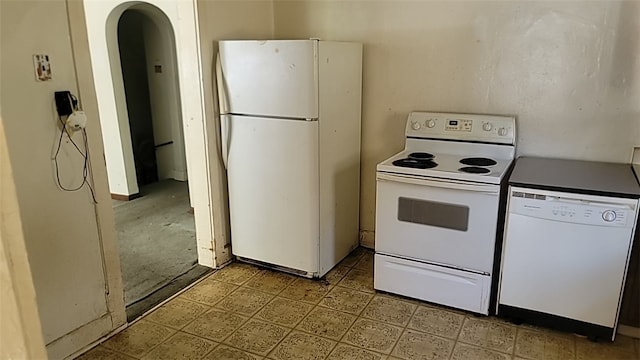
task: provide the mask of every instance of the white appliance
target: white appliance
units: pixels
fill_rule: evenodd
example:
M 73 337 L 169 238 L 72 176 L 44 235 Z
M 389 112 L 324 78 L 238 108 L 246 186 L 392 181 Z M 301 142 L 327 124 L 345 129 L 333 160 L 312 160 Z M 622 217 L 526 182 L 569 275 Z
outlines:
M 258 262 L 310 277 L 321 277 L 358 245 L 362 52 L 362 44 L 313 40 L 220 41 L 217 75 L 221 114 L 222 149 L 228 180 L 232 253 L 240 259 Z
M 502 116 L 422 112 L 412 112 L 407 120 L 405 149 L 377 165 L 376 233 L 374 285 L 376 289 L 483 314 L 488 314 L 494 270 L 494 258 L 503 183 L 514 159 L 516 132 L 514 117 Z
M 498 315 L 595 337 L 614 338 L 639 204 L 640 188 L 629 164 L 620 164 L 554 159 L 523 157 L 518 159 L 510 180 L 508 208 L 505 232 L 498 306 Z

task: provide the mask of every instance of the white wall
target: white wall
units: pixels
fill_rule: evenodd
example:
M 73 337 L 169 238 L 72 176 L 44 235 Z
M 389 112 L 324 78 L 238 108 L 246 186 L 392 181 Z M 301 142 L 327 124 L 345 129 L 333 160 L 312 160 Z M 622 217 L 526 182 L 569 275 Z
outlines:
M 413 110 L 429 110 L 517 115 L 518 124 L 518 154 L 622 162 L 629 161 L 632 146 L 640 144 L 640 2 L 553 2 L 521 1 L 499 2 L 371 1 L 274 1 L 275 38 L 299 38 L 318 37 L 329 40 L 350 40 L 364 43 L 362 147 L 361 227 L 369 237 L 375 226 L 375 164 L 402 149 L 404 126 L 407 114 Z M 370 236 L 366 243 L 373 244 Z
M 138 9 L 153 17 L 160 12 L 169 19 L 175 33 L 177 66 L 179 79 L 180 105 L 182 112 L 182 125 L 186 140 L 185 147 L 191 204 L 194 208 L 199 263 L 206 266 L 216 266 L 213 251 L 214 245 L 213 220 L 209 182 L 209 167 L 206 134 L 204 124 L 203 103 L 197 34 L 196 15 L 193 2 L 173 0 L 150 0 L 145 3 L 120 0 L 107 0 L 97 1 L 85 0 L 84 2 L 91 55 L 100 115 L 103 120 L 101 124 L 105 143 L 105 151 L 111 192 L 125 195 L 137 193 L 137 184 L 132 183 L 136 179 L 127 176 L 133 169 L 133 161 L 126 109 L 123 109 L 124 99 L 121 70 L 117 53 L 107 49 L 117 49 L 116 32 L 117 22 L 122 12 L 129 8 Z M 120 144 L 113 139 L 123 139 Z
M 2 117 L 20 212 L 43 334 L 50 357 L 55 358 L 69 354 L 122 324 L 124 320 L 124 306 L 118 259 L 113 257 L 116 241 L 114 232 L 100 232 L 98 218 L 102 226 L 113 227 L 113 222 L 101 215 L 104 204 L 109 204 L 107 185 L 100 177 L 105 176 L 99 132 L 94 93 L 85 90 L 83 79 L 91 77 L 85 62 L 88 49 L 82 28 L 77 27 L 77 15 L 83 10 L 62 0 L 50 1 L 1 1 L 1 71 L 0 98 L 2 105 Z M 64 192 L 56 186 L 52 157 L 60 130 L 52 99 L 56 90 L 69 90 L 78 96 L 88 115 L 88 131 L 92 170 L 97 179 L 89 178 L 96 191 L 98 205 L 94 205 L 88 188 L 75 192 Z M 59 157 L 61 183 L 68 187 L 79 184 L 82 179 L 83 160 L 68 141 L 64 139 Z M 49 54 L 54 78 L 47 82 L 36 82 L 32 62 L 32 54 Z M 3 217 L 3 221 L 19 221 L 14 218 L 8 219 Z M 81 140 L 80 134 L 76 134 L 75 140 Z M 46 24 L 46 31 L 42 31 L 42 24 Z
M 112 68 L 120 69 L 119 55 L 109 53 L 106 43 L 107 39 L 106 29 L 108 16 L 119 3 L 106 1 L 84 1 L 87 28 L 99 110 L 102 118 L 101 127 L 104 136 L 105 158 L 108 174 L 110 193 L 124 195 L 137 194 L 139 191 L 135 177 L 127 176 L 127 174 L 135 174 L 135 168 L 132 150 L 132 144 L 127 113 L 122 76 L 122 71 L 112 75 Z M 112 32 L 110 39 L 110 46 L 114 49 L 118 48 L 116 32 L 118 16 L 109 24 Z M 120 14 L 125 9 L 120 9 Z
M 173 140 L 173 144 L 160 147 L 156 149 L 156 157 L 158 165 L 158 179 L 165 179 L 170 178 L 183 181 L 187 180 L 187 172 L 184 148 L 184 138 L 182 128 L 182 118 L 180 110 L 180 95 L 178 89 L 178 72 L 175 51 L 169 44 L 175 44 L 175 39 L 169 22 L 164 23 L 156 19 L 150 19 L 144 22 L 145 49 L 147 62 L 147 76 L 149 83 L 149 89 L 155 144 L 162 144 Z M 155 73 L 155 65 L 161 66 L 161 73 Z

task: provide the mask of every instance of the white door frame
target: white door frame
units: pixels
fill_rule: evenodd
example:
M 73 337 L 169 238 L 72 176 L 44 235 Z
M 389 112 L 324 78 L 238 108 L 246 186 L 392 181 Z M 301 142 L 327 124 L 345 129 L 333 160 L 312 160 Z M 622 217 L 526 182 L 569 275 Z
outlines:
M 118 49 L 117 40 L 117 27 L 120 16 L 125 10 L 142 5 L 154 11 L 161 11 L 170 21 L 174 31 L 179 81 L 180 96 L 189 182 L 190 199 L 195 215 L 198 261 L 202 266 L 217 267 L 215 253 L 211 187 L 209 161 L 209 150 L 204 112 L 203 85 L 201 77 L 200 51 L 195 3 L 191 1 L 170 1 L 150 0 L 143 2 L 139 1 L 105 0 L 98 1 L 84 0 L 85 13 L 97 99 L 104 139 L 130 137 L 129 130 L 121 127 L 122 120 L 113 121 L 113 119 L 126 119 L 126 108 L 119 104 L 124 104 L 124 89 L 118 52 L 109 50 Z M 133 166 L 123 155 L 122 142 L 111 145 L 105 141 L 105 157 L 110 173 L 124 174 L 125 167 Z M 110 188 L 120 188 L 128 192 L 131 185 L 109 173 Z

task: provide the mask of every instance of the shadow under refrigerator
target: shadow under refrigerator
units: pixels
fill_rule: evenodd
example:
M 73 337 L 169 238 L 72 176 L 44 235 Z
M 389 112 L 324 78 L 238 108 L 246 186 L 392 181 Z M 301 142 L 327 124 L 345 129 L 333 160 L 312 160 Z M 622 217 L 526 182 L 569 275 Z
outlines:
M 362 61 L 362 44 L 313 40 L 219 41 L 219 57 L 216 69 L 221 118 L 222 157 L 227 169 L 232 253 L 241 260 L 255 262 L 308 277 L 321 277 L 358 245 L 359 217 L 360 147 Z

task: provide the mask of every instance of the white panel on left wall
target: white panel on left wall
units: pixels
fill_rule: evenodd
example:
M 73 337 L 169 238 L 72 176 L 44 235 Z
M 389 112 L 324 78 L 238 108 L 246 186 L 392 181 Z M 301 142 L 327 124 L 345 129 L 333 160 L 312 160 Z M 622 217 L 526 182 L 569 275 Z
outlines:
M 68 10 L 76 6 L 63 0 L 46 1 L 0 1 L 0 30 L 2 46 L 0 68 L 2 79 L 0 86 L 1 116 L 6 135 L 6 143 L 10 160 L 13 165 L 13 176 L 24 236 L 42 329 L 42 333 L 50 358 L 64 358 L 121 325 L 124 317 L 124 303 L 114 311 L 107 303 L 118 296 L 113 282 L 107 283 L 105 254 L 113 252 L 107 245 L 115 245 L 115 236 L 107 239 L 98 226 L 109 222 L 99 221 L 90 191 L 86 188 L 73 192 L 63 191 L 56 183 L 56 171 L 52 156 L 60 137 L 60 127 L 54 100 L 54 91 L 65 89 L 78 95 L 80 102 L 92 103 L 90 92 L 79 93 L 75 62 L 85 57 L 89 50 L 76 37 L 78 58 L 74 57 L 70 25 L 71 21 Z M 61 149 L 57 157 L 60 182 L 66 187 L 74 187 L 83 182 L 84 158 L 78 154 L 72 143 L 62 137 Z M 100 206 L 109 204 L 105 181 L 99 179 L 94 183 Z M 95 147 L 96 139 L 95 127 L 90 127 L 88 145 L 99 160 L 102 153 Z M 104 174 L 100 161 L 92 161 L 92 174 Z M 34 79 L 34 53 L 42 74 Z M 55 77 L 51 76 L 52 59 L 55 59 Z M 39 26 L 45 22 L 49 31 L 42 31 Z M 80 75 L 85 78 L 89 76 L 79 66 Z

